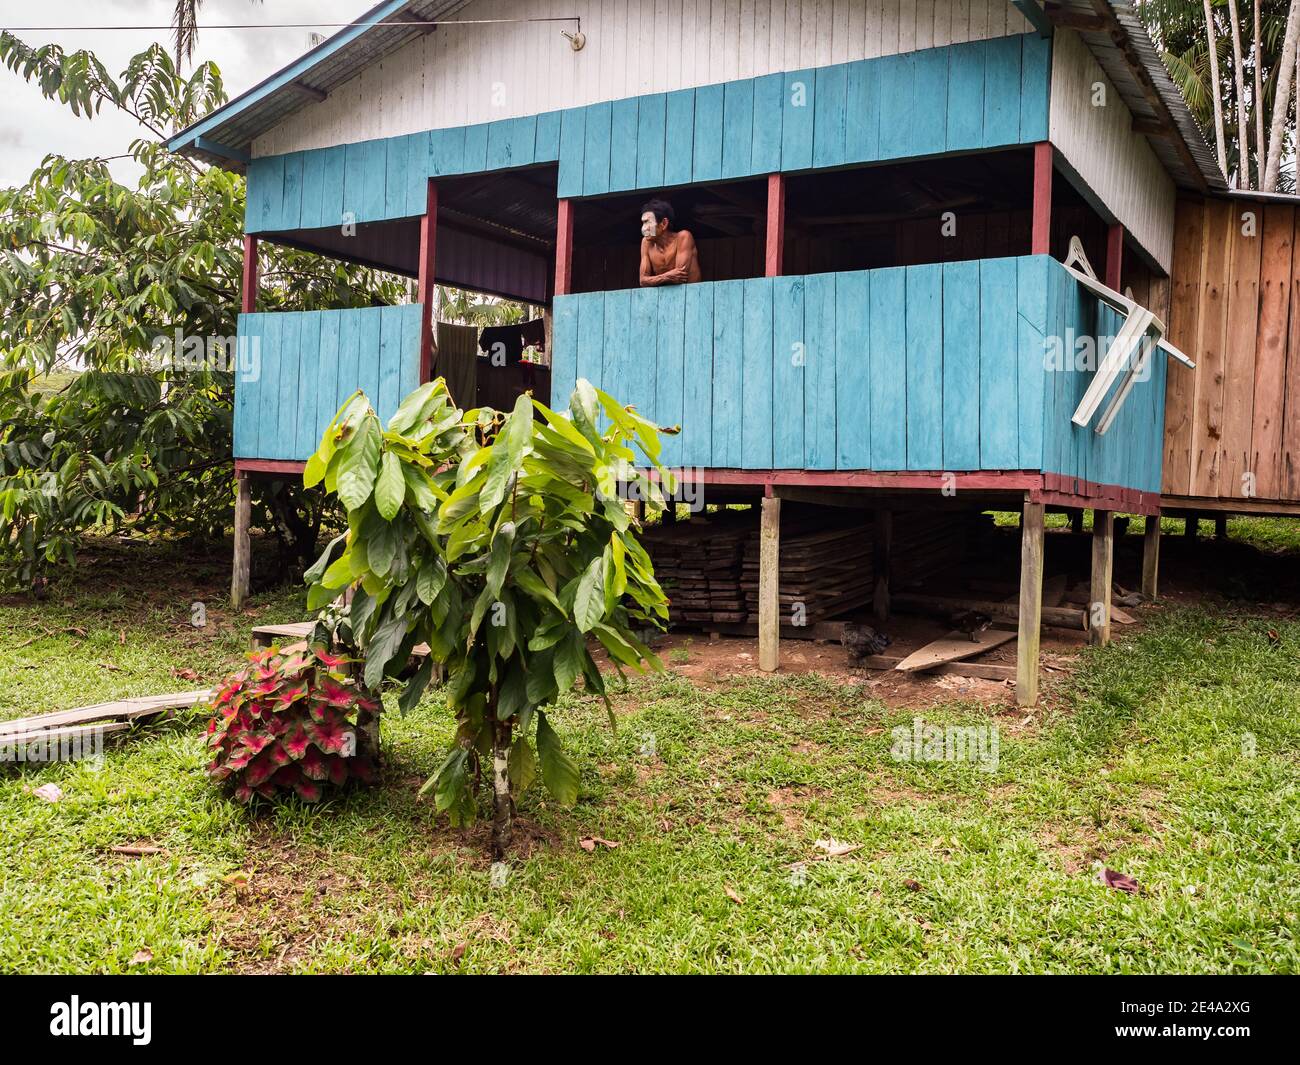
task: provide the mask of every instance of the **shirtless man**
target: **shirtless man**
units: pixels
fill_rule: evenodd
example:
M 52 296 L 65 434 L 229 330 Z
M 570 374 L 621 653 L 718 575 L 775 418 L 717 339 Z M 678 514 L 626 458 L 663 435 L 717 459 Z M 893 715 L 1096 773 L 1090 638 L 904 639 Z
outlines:
M 654 199 L 644 205 L 641 216 L 642 239 L 639 281 L 642 287 L 700 282 L 702 278 L 697 248 L 692 234 L 688 230 L 673 231 L 674 215 L 672 206 L 666 200 Z

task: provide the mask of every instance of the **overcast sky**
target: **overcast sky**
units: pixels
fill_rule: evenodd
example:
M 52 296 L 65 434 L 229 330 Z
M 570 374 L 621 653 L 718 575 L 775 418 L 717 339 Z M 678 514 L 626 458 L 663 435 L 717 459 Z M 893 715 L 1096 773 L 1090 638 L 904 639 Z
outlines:
M 309 29 L 203 30 L 204 23 L 264 23 L 337 22 L 351 20 L 373 6 L 373 0 L 205 0 L 199 12 L 200 33 L 194 55 L 196 61 L 212 60 L 220 67 L 228 93 L 232 98 L 301 55 L 309 46 Z M 72 158 L 121 154 L 140 129 L 131 120 L 105 111 L 91 120 L 75 118 L 66 106 L 45 100 L 38 89 L 0 65 L 0 187 L 24 183 L 45 154 L 58 153 Z M 169 25 L 175 0 L 0 0 L 0 26 L 7 29 L 20 26 Z M 90 49 L 113 75 L 119 75 L 129 58 L 155 40 L 170 42 L 167 30 L 157 31 L 86 32 L 29 31 L 16 34 L 30 45 L 58 43 L 68 51 Z M 116 170 L 120 180 L 130 173 Z M 323 28 L 325 36 L 337 31 Z

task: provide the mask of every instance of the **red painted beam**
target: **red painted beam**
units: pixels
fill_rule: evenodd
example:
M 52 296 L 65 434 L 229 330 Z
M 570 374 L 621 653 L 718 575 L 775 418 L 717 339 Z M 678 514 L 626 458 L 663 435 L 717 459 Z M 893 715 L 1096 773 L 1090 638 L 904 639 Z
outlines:
M 1054 151 L 1050 142 L 1038 142 L 1034 146 L 1031 254 L 1050 254 L 1052 184 Z
M 253 313 L 256 308 L 256 298 L 258 286 L 258 238 L 250 234 L 244 234 L 244 254 L 241 301 L 241 313 Z
M 290 460 L 271 460 L 267 459 L 235 458 L 235 469 L 237 473 L 261 473 L 290 474 L 297 475 L 302 473 L 305 467 L 305 462 Z
M 554 295 L 570 295 L 572 288 L 572 271 L 574 224 L 574 205 L 570 199 L 559 199 L 557 206 L 557 225 L 556 258 L 554 277 Z
M 1125 234 L 1123 224 L 1115 223 L 1108 228 L 1104 284 L 1116 291 L 1121 291 L 1122 277 L 1124 238 Z
M 783 272 L 783 257 L 785 238 L 785 213 L 786 187 L 784 174 L 775 173 L 768 175 L 767 199 L 765 277 L 780 276 Z
M 418 299 L 421 304 L 420 327 L 420 382 L 428 382 L 432 377 L 434 343 L 433 332 L 435 292 L 435 262 L 438 196 L 436 183 L 431 179 L 427 183 L 426 211 L 420 222 L 420 243 L 418 269 Z

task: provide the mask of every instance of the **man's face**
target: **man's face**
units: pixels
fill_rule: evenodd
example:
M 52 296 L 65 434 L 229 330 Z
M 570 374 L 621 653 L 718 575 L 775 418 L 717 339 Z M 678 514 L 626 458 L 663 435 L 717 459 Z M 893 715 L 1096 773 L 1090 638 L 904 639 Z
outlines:
M 658 233 L 660 228 L 660 224 L 652 212 L 647 211 L 641 215 L 641 233 L 644 238 L 649 239 L 653 239 Z

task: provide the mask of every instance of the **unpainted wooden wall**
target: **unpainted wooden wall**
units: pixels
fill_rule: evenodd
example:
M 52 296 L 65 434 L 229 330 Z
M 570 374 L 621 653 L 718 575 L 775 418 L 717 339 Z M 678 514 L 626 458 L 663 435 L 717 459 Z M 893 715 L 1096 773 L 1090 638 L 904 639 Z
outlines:
M 1294 254 L 1298 216 L 1294 205 L 1237 198 L 1208 200 L 1184 197 L 1177 204 L 1169 329 L 1169 338 L 1199 364 L 1194 374 L 1170 366 L 1167 385 L 1163 494 L 1167 496 L 1300 502 L 1300 257 Z

